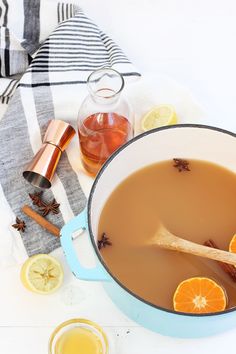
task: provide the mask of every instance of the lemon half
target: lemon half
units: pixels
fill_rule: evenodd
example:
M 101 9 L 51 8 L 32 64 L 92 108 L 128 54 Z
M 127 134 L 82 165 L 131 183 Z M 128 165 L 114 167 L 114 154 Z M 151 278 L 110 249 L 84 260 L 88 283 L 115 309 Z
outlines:
M 21 280 L 24 286 L 29 290 L 36 293 L 43 294 L 48 294 L 53 292 L 58 289 L 61 285 L 63 281 L 64 276 L 62 267 L 60 263 L 53 257 L 46 254 L 39 254 L 31 257 L 27 259 L 27 260 L 23 265 L 21 271 Z
M 143 131 L 147 131 L 156 128 L 164 126 L 176 124 L 177 122 L 177 116 L 173 106 L 172 106 L 168 104 L 163 104 L 154 107 L 147 113 L 146 113 L 141 122 L 141 127 Z

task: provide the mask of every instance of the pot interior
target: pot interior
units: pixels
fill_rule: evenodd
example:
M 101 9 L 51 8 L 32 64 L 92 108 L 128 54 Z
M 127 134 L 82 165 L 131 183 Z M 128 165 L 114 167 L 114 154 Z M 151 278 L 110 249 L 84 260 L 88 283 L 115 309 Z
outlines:
M 215 163 L 236 173 L 236 140 L 234 134 L 223 130 L 206 126 L 190 125 L 179 125 L 166 128 L 157 129 L 136 137 L 125 145 L 115 153 L 112 156 L 105 164 L 98 175 L 94 183 L 89 200 L 90 226 L 92 233 L 92 237 L 97 241 L 97 233 L 99 220 L 101 212 L 105 203 L 112 192 L 123 180 L 136 171 L 151 164 L 175 158 L 196 159 Z
M 130 175 L 144 167 L 160 162 L 176 158 L 180 158 L 190 160 L 200 160 L 217 164 L 230 170 L 234 173 L 236 172 L 236 154 L 234 153 L 236 145 L 235 135 L 231 133 L 218 129 L 204 126 L 188 125 L 176 126 L 154 130 L 148 133 L 138 136 L 128 143 L 115 153 L 103 167 L 96 179 L 92 189 L 88 205 L 89 211 L 89 218 L 90 236 L 97 244 L 98 229 L 99 221 L 102 210 L 107 200 L 116 187 Z M 97 249 L 97 253 L 100 258 L 102 257 Z

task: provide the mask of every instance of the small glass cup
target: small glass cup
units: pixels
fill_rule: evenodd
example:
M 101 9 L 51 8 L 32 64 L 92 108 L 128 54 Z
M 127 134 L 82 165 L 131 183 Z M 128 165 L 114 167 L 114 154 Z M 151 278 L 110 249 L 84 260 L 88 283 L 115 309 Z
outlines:
M 71 319 L 60 324 L 54 331 L 51 335 L 49 342 L 49 346 L 48 353 L 51 354 L 65 354 L 57 351 L 57 345 L 58 341 L 64 333 L 76 328 L 81 328 L 91 332 L 101 344 L 102 348 L 102 352 L 99 353 L 102 354 L 108 354 L 109 350 L 108 340 L 106 335 L 102 329 L 99 325 L 89 320 L 85 319 Z M 86 354 L 86 352 L 83 353 Z
M 103 164 L 110 156 L 117 149 L 133 137 L 133 115 L 129 104 L 122 96 L 122 91 L 124 87 L 124 80 L 122 75 L 114 69 L 108 68 L 102 68 L 91 73 L 87 81 L 87 85 L 89 94 L 83 102 L 80 108 L 78 116 L 78 129 L 80 145 L 82 163 L 85 169 L 90 175 L 95 176 Z

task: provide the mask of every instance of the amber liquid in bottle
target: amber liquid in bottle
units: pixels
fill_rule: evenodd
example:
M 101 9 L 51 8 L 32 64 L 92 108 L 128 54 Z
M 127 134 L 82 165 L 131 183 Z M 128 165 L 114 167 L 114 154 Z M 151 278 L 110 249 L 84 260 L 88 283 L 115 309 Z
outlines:
M 132 135 L 132 128 L 128 119 L 121 115 L 112 112 L 110 113 L 99 113 L 93 114 L 86 118 L 83 123 L 79 128 L 79 135 L 81 154 L 82 162 L 84 167 L 89 174 L 93 176 L 97 173 L 105 161 L 109 158 L 112 153 L 129 140 Z

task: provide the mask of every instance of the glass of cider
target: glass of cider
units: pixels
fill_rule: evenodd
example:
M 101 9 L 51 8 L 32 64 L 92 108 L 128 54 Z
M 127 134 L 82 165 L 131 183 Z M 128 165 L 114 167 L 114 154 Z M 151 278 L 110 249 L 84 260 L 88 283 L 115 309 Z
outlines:
M 123 97 L 122 93 L 124 86 L 124 80 L 122 75 L 114 69 L 108 68 L 102 68 L 91 73 L 87 81 L 88 95 L 83 102 L 80 108 L 78 116 L 78 130 L 82 164 L 89 175 L 95 176 L 101 167 L 111 154 L 133 137 L 133 115 L 132 110 L 127 100 Z
M 108 354 L 108 341 L 106 335 L 100 326 L 93 322 L 85 319 L 72 319 L 62 323 L 55 329 L 50 338 L 49 343 L 49 354 Z

